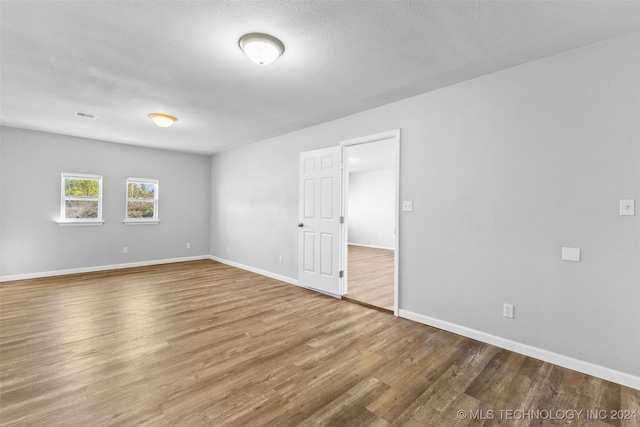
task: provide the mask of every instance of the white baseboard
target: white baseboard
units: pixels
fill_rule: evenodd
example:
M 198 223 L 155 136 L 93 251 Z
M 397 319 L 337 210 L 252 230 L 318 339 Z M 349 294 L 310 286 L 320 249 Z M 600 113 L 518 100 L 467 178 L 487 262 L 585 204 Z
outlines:
M 0 282 L 4 282 L 29 279 L 48 277 L 73 274 L 93 272 L 120 269 L 145 266 L 173 263 L 205 259 L 209 259 L 209 255 L 198 256 L 168 259 L 137 262 L 120 264 L 116 264 L 88 267 L 51 271 L 23 274 L 0 276 Z
M 292 278 L 256 268 L 246 265 L 239 263 L 214 256 L 210 256 L 209 258 L 215 261 L 234 267 L 238 268 L 258 274 L 288 283 L 300 287 L 314 291 L 329 296 L 340 299 L 342 296 L 307 287 L 300 284 L 298 280 Z
M 399 316 L 420 323 L 470 338 L 534 358 L 583 373 L 629 387 L 640 390 L 640 377 L 625 373 L 556 353 L 503 338 L 483 332 L 448 322 L 409 311 L 400 309 Z
M 207 257 L 215 261 L 231 266 L 258 274 L 278 280 L 298 286 L 300 286 L 297 279 L 292 278 L 267 271 L 263 270 L 239 263 L 221 258 L 212 255 Z
M 392 250 L 393 252 L 394 248 L 392 247 L 387 247 L 371 245 L 362 244 L 354 243 L 348 243 L 349 246 L 354 246 L 370 248 L 377 249 Z

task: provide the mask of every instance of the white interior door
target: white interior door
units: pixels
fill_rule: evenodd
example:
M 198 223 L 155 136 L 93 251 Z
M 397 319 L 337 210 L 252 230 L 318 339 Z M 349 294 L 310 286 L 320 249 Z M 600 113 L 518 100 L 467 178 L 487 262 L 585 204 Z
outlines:
M 301 286 L 311 288 L 335 296 L 341 296 L 341 225 L 342 147 L 337 146 L 329 148 L 300 153 L 299 198 L 299 246 L 298 279 Z

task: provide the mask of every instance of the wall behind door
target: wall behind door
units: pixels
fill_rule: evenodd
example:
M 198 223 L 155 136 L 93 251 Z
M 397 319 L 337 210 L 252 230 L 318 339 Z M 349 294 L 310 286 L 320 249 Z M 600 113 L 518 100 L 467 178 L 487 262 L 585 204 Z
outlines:
M 395 170 L 387 168 L 356 172 L 350 172 L 349 177 L 348 202 L 348 216 L 347 214 L 349 244 L 388 249 L 394 249 L 395 243 L 394 229 L 395 225 Z

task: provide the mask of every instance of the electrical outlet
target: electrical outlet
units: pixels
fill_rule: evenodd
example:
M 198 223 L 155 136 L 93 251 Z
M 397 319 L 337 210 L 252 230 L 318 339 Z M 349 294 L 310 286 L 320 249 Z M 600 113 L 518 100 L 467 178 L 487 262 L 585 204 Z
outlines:
M 228 244 L 226 247 L 226 251 L 229 252 L 230 248 Z
M 122 252 L 124 254 L 128 254 L 128 247 L 123 247 Z
M 191 244 L 190 243 L 186 243 L 186 248 L 189 249 L 191 248 Z
M 514 319 L 514 307 L 513 305 L 508 303 L 504 303 L 503 308 L 503 316 L 506 318 Z
M 283 263 L 283 257 L 281 254 L 279 257 L 279 263 Z

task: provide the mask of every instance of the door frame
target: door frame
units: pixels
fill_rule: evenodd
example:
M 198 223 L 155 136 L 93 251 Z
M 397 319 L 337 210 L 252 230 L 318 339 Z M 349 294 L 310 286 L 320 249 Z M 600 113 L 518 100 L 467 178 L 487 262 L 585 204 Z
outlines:
M 347 147 L 368 143 L 388 140 L 394 143 L 396 155 L 395 174 L 395 229 L 394 268 L 394 315 L 398 317 L 399 283 L 400 227 L 400 129 L 393 130 L 347 140 L 339 142 L 343 152 L 342 156 L 344 165 L 342 185 L 342 191 L 341 214 L 345 219 L 341 236 L 341 262 L 344 275 L 341 285 L 341 295 L 347 294 L 348 278 L 348 267 L 347 263 L 348 243 L 348 211 L 347 213 L 349 178 L 348 159 L 346 151 Z

